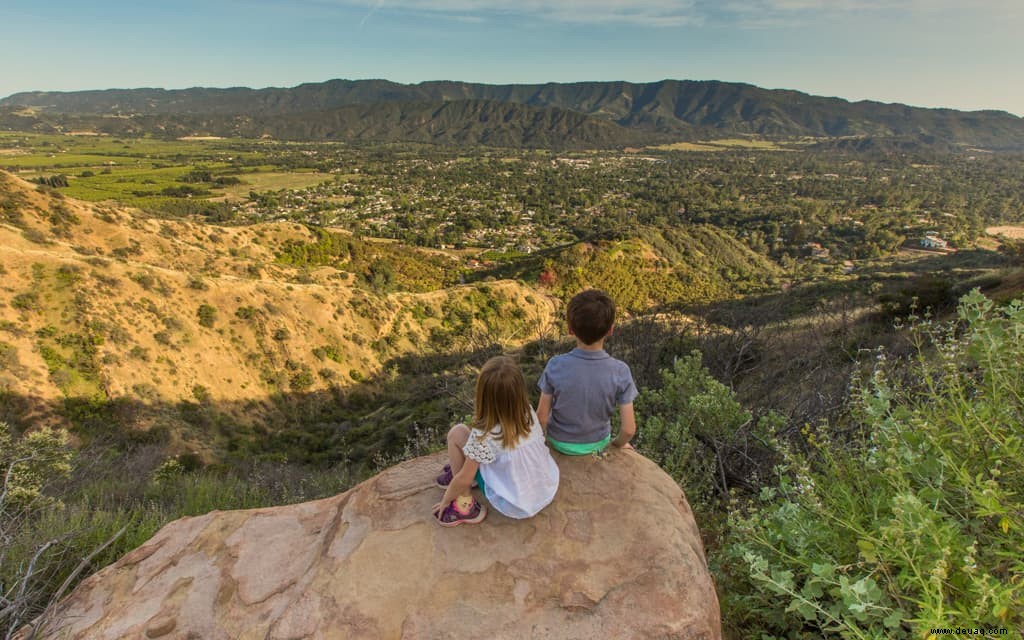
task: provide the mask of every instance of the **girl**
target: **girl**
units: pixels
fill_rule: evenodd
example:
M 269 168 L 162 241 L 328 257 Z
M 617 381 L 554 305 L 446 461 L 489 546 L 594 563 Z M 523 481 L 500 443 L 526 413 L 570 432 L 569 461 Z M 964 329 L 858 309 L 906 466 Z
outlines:
M 434 516 L 442 526 L 454 526 L 465 523 L 477 523 L 484 519 L 487 509 L 472 498 L 470 489 L 475 481 L 490 504 L 502 514 L 517 519 L 532 517 L 552 501 L 558 487 L 559 471 L 545 443 L 543 431 L 529 402 L 523 376 L 515 362 L 508 357 L 498 356 L 487 361 L 481 369 L 476 386 L 473 428 L 458 423 L 449 432 L 447 438 L 450 463 L 436 479 L 438 485 L 446 489 L 442 501 L 433 507 Z

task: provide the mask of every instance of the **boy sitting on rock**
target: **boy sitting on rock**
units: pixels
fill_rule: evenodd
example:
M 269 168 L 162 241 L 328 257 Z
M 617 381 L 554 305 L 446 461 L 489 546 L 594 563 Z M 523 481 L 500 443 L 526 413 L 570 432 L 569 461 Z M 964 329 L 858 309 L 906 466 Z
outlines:
M 618 447 L 633 448 L 628 444 L 636 432 L 633 402 L 638 393 L 627 364 L 610 356 L 603 348 L 605 339 L 612 333 L 616 310 L 614 302 L 604 291 L 590 289 L 580 293 L 571 299 L 567 308 L 568 330 L 576 339 L 577 347 L 568 353 L 552 357 L 538 381 L 541 395 L 536 413 L 546 432 L 548 443 L 555 450 L 566 455 L 582 455 L 601 452 L 611 443 Z M 611 418 L 617 406 L 620 414 L 620 433 L 611 441 Z

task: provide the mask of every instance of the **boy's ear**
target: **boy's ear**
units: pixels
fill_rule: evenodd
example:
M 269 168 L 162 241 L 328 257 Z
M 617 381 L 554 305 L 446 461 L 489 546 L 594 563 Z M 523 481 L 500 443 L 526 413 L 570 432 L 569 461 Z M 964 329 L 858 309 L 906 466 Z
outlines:
M 609 329 L 605 335 L 605 337 L 609 337 L 610 336 L 614 333 L 615 325 L 613 324 Z

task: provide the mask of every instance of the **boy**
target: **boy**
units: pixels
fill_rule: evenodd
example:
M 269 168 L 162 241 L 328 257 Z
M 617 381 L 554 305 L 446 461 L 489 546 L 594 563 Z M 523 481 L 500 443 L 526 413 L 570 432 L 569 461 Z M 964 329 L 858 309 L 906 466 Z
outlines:
M 636 431 L 633 401 L 638 393 L 627 364 L 608 355 L 603 349 L 604 341 L 612 332 L 615 318 L 615 303 L 604 291 L 590 289 L 573 296 L 567 308 L 568 330 L 576 339 L 577 346 L 571 352 L 553 357 L 548 363 L 538 382 L 541 394 L 536 414 L 552 448 L 566 455 L 581 455 L 602 451 L 610 442 L 618 447 L 633 448 L 628 444 Z M 621 430 L 612 442 L 610 419 L 617 405 L 619 409 Z

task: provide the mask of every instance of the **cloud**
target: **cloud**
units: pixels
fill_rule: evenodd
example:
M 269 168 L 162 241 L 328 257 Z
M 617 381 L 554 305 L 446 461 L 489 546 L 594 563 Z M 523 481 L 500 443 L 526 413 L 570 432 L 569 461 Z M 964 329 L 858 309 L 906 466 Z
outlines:
M 700 21 L 700 12 L 696 11 L 697 0 L 657 0 L 641 2 L 632 2 L 628 0 L 560 0 L 552 2 L 543 2 L 539 0 L 340 0 L 339 4 L 364 7 L 368 10 L 367 18 L 380 11 L 413 11 L 422 13 L 443 15 L 464 21 L 471 19 L 499 19 L 512 16 L 526 16 L 548 21 L 564 23 L 608 24 L 631 24 L 655 27 L 679 26 Z
M 410 11 L 422 14 L 433 14 L 461 21 L 500 20 L 515 17 L 526 17 L 558 23 L 583 24 L 617 24 L 656 27 L 713 24 L 764 27 L 788 26 L 827 16 L 839 16 L 855 12 L 875 12 L 891 14 L 920 14 L 966 10 L 962 0 L 643 0 L 639 1 L 619 0 L 318 0 L 324 2 L 360 7 L 368 11 L 362 22 L 379 12 Z M 1018 13 L 1024 4 L 1017 0 L 973 0 L 969 11 L 996 13 Z
M 984 13 L 991 13 L 1014 10 L 1021 6 L 1020 0 L 973 0 L 969 5 L 960 0 L 727 0 L 716 5 L 732 13 L 757 14 L 765 15 L 793 13 L 812 14 L 838 14 L 856 11 L 880 11 L 892 13 L 919 14 L 961 10 Z M 716 6 L 715 2 L 708 0 L 702 0 L 701 4 L 706 7 Z

